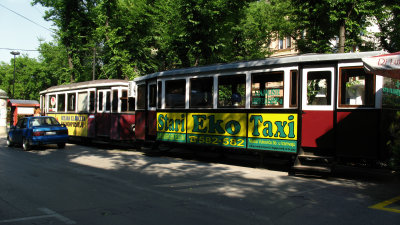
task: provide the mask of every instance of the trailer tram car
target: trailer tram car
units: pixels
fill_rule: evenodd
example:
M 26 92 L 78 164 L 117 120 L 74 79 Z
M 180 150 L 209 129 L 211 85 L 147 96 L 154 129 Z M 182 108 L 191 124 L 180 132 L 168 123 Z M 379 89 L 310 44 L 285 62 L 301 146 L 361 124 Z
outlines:
M 383 52 L 361 52 L 359 53 L 327 54 L 313 54 L 207 66 L 173 70 L 150 74 L 134 80 L 137 94 L 136 109 L 136 139 L 146 141 L 152 140 L 165 143 L 179 143 L 189 145 L 201 145 L 207 147 L 220 147 L 262 153 L 272 153 L 292 157 L 294 163 L 293 170 L 316 170 L 322 172 L 329 172 L 333 163 L 339 159 L 361 159 L 380 160 L 388 156 L 385 147 L 385 130 L 387 126 L 385 116 L 388 112 L 382 109 L 384 77 L 366 73 L 363 66 L 362 58 L 376 56 Z
M 135 141 L 135 99 L 134 92 L 130 89 L 129 82 L 124 80 L 113 80 L 98 80 L 54 86 L 40 92 L 40 103 L 43 114 L 54 117 L 61 123 L 67 125 L 69 136 L 73 138 L 85 139 L 89 140 L 94 139 L 121 141 Z

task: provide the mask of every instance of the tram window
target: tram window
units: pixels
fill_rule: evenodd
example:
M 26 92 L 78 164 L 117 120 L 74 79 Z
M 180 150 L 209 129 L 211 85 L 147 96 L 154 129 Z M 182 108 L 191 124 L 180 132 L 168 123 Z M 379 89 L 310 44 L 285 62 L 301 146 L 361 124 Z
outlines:
M 331 105 L 331 72 L 327 71 L 319 71 L 317 72 L 308 72 L 307 77 L 307 105 Z
M 290 106 L 293 107 L 297 107 L 297 102 L 298 96 L 297 98 L 298 88 L 298 75 L 297 71 L 291 71 L 290 76 L 291 87 L 290 88 Z
M 66 96 L 68 96 L 68 100 L 67 111 L 75 111 L 76 95 L 75 93 L 71 93 Z
M 78 112 L 87 112 L 88 96 L 87 92 L 80 92 L 82 93 L 78 93 Z
M 57 100 L 57 111 L 60 112 L 65 112 L 65 94 L 59 94 Z
M 49 101 L 48 106 L 49 107 L 48 110 L 50 112 L 55 112 L 56 110 L 56 95 L 49 95 L 48 98 Z
M 157 96 L 158 94 L 157 103 L 157 107 L 160 108 L 161 108 L 162 91 L 162 82 L 160 81 L 156 84 L 158 85 L 157 90 Z
M 128 101 L 127 94 L 127 90 L 123 90 L 122 92 L 121 103 L 121 112 L 126 112 L 128 109 Z
M 111 95 L 110 91 L 107 91 L 106 94 L 106 107 L 105 109 L 106 111 L 110 111 L 111 109 Z
M 146 99 L 146 85 L 138 85 L 137 90 L 138 90 L 137 93 L 137 108 L 140 109 L 145 109 L 146 101 L 145 103 Z
M 246 75 L 232 75 L 230 76 L 220 76 L 218 79 L 218 107 L 237 107 L 241 108 L 245 107 L 246 83 Z
M 283 95 L 284 91 L 283 86 L 283 72 L 279 72 L 277 73 L 257 73 L 252 75 L 252 84 L 251 107 L 283 107 Z
M 165 100 L 166 108 L 185 108 L 185 101 L 186 85 L 186 81 L 185 79 L 182 79 L 178 80 L 170 80 L 165 82 Z
M 129 97 L 128 100 L 128 111 L 135 111 L 135 98 L 131 97 Z
M 98 96 L 98 100 L 99 112 L 102 112 L 103 110 L 103 92 L 99 92 Z
M 89 104 L 89 108 L 90 112 L 94 112 L 95 110 L 95 93 L 94 91 L 90 91 L 90 97 L 89 97 L 90 99 Z
M 112 110 L 113 112 L 117 112 L 118 110 L 118 90 L 113 90 L 112 99 Z
M 374 80 L 372 76 L 366 74 L 363 68 L 341 68 L 340 71 L 340 94 L 339 92 L 340 101 L 339 106 L 374 106 Z
M 133 97 L 126 97 L 128 96 L 128 92 L 127 90 L 123 90 L 122 92 L 121 103 L 121 112 L 135 111 L 135 102 Z
M 209 108 L 213 107 L 213 77 L 208 77 L 204 78 L 196 78 L 190 79 L 190 85 L 191 89 L 190 94 L 190 108 L 197 108 L 202 107 Z
M 152 84 L 150 85 L 149 86 L 149 107 L 156 107 L 157 95 L 157 88 L 156 84 Z

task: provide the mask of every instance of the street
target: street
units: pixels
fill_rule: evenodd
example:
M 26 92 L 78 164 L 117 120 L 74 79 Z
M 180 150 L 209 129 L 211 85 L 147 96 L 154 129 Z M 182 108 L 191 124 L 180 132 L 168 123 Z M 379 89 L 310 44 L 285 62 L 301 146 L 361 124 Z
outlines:
M 26 225 L 31 224 L 81 224 L 86 225 L 135 224 L 249 224 L 360 224 L 400 224 L 400 179 L 376 176 L 332 177 L 325 178 L 288 176 L 287 171 L 281 171 L 228 164 L 170 157 L 161 155 L 147 155 L 142 151 L 119 149 L 105 145 L 98 145 L 94 147 L 69 144 L 63 150 L 51 145 L 46 148 L 38 148 L 25 153 L 21 147 L 7 148 L 4 138 L 0 138 L 0 224 Z

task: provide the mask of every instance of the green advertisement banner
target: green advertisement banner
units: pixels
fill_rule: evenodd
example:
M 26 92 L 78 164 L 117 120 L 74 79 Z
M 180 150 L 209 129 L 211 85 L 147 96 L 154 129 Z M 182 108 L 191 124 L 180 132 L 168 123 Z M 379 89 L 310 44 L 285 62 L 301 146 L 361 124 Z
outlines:
M 297 151 L 297 141 L 287 140 L 272 139 L 256 138 L 248 138 L 248 148 L 262 150 L 278 151 L 281 152 L 296 153 Z
M 186 134 L 178 133 L 172 133 L 162 132 L 158 132 L 157 135 L 157 140 L 164 141 L 177 142 L 182 143 L 186 143 Z

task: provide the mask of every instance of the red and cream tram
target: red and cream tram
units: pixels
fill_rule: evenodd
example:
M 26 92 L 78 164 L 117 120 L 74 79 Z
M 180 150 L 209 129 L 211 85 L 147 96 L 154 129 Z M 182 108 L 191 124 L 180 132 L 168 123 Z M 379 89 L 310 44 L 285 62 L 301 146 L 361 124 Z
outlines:
M 54 116 L 60 123 L 65 124 L 71 137 L 125 141 L 130 141 L 135 140 L 135 97 L 129 82 L 124 80 L 113 80 L 98 80 L 54 86 L 40 92 L 40 104 L 43 113 L 49 116 Z
M 388 156 L 385 147 L 385 132 L 388 122 L 385 117 L 392 112 L 383 110 L 384 86 L 393 82 L 378 75 L 366 74 L 362 59 L 382 54 L 382 51 L 338 54 L 311 54 L 280 58 L 270 58 L 261 60 L 188 68 L 155 73 L 134 79 L 137 95 L 136 108 L 136 140 L 154 140 L 158 142 L 233 148 L 238 150 L 292 154 L 296 161 L 294 169 L 308 169 L 316 168 L 322 171 L 330 169 L 319 165 L 319 159 L 323 162 L 333 159 L 345 158 L 366 159 L 382 159 Z M 308 161 L 315 161 L 315 164 L 307 165 Z

